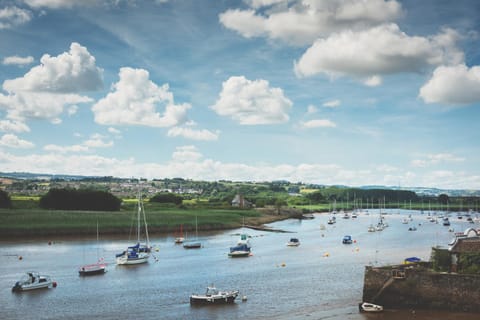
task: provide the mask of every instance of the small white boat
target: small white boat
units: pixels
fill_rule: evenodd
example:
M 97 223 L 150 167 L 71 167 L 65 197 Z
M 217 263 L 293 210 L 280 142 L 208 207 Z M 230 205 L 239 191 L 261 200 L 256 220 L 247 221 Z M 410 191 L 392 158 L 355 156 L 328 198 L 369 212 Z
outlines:
M 12 292 L 19 292 L 52 287 L 56 287 L 56 283 L 51 280 L 50 276 L 46 275 L 42 275 L 37 272 L 32 271 L 28 272 L 18 281 L 17 281 L 12 288 Z
M 383 307 L 382 306 L 370 303 L 364 302 L 359 305 L 359 308 L 361 312 L 381 312 L 383 311 Z
M 101 260 L 100 259 L 97 263 L 86 265 L 81 266 L 78 271 L 80 276 L 84 276 L 95 275 L 104 274 L 106 271 L 107 264 Z
M 298 238 L 291 238 L 287 244 L 287 246 L 299 246 L 300 244 L 300 242 Z

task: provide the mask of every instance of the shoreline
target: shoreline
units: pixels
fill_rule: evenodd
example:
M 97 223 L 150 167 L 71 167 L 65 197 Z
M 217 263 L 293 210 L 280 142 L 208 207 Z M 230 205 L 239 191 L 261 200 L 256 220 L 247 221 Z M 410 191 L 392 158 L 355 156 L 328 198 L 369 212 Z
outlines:
M 0 227 L 0 241 L 5 242 L 14 241 L 19 239 L 26 240 L 49 240 L 72 239 L 96 239 L 96 231 L 91 229 L 83 229 L 72 226 L 59 229 L 52 229 L 32 228 L 20 230 L 14 230 Z M 266 231 L 274 231 L 264 225 L 267 224 L 292 218 L 296 218 L 290 215 L 269 215 L 263 214 L 258 217 L 249 217 L 245 219 L 245 223 L 233 222 L 231 224 L 213 223 L 199 224 L 199 232 L 225 231 L 249 226 L 254 228 L 263 229 Z M 159 226 L 148 226 L 150 236 L 157 236 L 174 235 L 178 230 L 180 223 L 175 225 Z M 120 227 L 115 228 L 111 227 L 102 229 L 101 234 L 101 238 L 112 238 L 129 234 L 130 228 Z M 185 231 L 189 231 L 188 227 Z

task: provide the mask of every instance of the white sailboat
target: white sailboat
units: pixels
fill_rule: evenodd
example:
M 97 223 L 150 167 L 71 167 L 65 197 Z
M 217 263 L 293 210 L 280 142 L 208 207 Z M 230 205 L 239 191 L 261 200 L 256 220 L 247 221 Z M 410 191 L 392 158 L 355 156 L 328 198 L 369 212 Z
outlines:
M 129 247 L 121 253 L 116 255 L 116 261 L 117 265 L 128 265 L 147 263 L 150 256 L 151 248 L 149 241 L 148 229 L 146 219 L 145 212 L 141 195 L 139 192 L 138 197 L 137 220 L 137 244 Z M 143 218 L 144 229 L 145 235 L 145 243 L 141 243 L 141 219 Z
M 196 236 L 195 240 L 185 240 L 183 244 L 183 247 L 186 249 L 197 249 L 201 248 L 201 242 L 198 241 L 198 221 L 196 216 L 195 223 Z

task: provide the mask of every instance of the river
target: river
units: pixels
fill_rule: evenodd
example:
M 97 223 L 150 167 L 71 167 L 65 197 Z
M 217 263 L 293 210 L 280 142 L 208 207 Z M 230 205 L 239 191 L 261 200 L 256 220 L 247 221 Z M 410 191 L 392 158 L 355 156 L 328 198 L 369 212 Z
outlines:
M 337 224 L 327 225 L 328 214 L 316 214 L 313 220 L 286 220 L 269 224 L 275 228 L 285 230 L 293 233 L 279 233 L 242 229 L 220 232 L 198 233 L 203 248 L 188 250 L 174 243 L 174 235 L 150 237 L 155 250 L 148 264 L 133 266 L 115 266 L 114 256 L 133 243 L 119 238 L 102 238 L 100 225 L 100 242 L 93 239 L 54 239 L 50 245 L 47 240 L 24 241 L 20 239 L 0 242 L 0 295 L 2 319 L 243 319 L 458 319 L 466 320 L 478 319 L 478 314 L 453 313 L 418 310 L 387 310 L 381 314 L 362 314 L 358 312 L 358 304 L 362 299 L 364 265 L 380 265 L 401 263 L 405 257 L 416 256 L 424 260 L 429 260 L 431 246 L 447 246 L 454 235 L 441 223 L 430 222 L 418 211 L 390 210 L 386 216 L 389 227 L 382 231 L 371 233 L 367 231 L 368 225 L 378 223 L 379 212 L 371 209 L 369 214 L 361 214 L 357 219 L 344 219 L 337 213 Z M 238 300 L 232 305 L 194 307 L 189 305 L 189 296 L 193 293 L 203 293 L 207 285 L 214 283 L 221 290 L 239 289 L 241 297 L 246 295 L 247 301 Z M 56 288 L 13 294 L 10 289 L 25 271 L 34 270 L 48 274 L 59 284 Z M 235 244 L 241 231 L 251 235 L 252 257 L 232 259 L 227 257 L 229 247 Z M 107 274 L 80 278 L 77 271 L 80 265 L 95 262 L 98 250 L 109 264 Z M 450 227 L 462 232 L 473 225 L 452 215 Z M 298 237 L 301 243 L 300 247 L 286 247 L 289 237 Z M 342 245 L 341 240 L 348 233 L 355 241 L 350 245 Z M 401 221 L 411 214 L 413 219 L 408 226 Z M 417 226 L 417 231 L 408 231 L 409 225 Z

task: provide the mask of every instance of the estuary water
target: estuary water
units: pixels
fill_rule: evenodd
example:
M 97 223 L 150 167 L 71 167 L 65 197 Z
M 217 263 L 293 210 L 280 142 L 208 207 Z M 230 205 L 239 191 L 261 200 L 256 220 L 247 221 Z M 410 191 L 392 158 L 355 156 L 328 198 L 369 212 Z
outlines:
M 379 232 L 367 232 L 368 225 L 378 223 L 379 211 L 370 209 L 368 214 L 362 213 L 355 219 L 344 219 L 337 213 L 337 224 L 327 225 L 329 214 L 316 214 L 313 220 L 284 220 L 269 225 L 292 233 L 279 233 L 241 229 L 220 232 L 198 233 L 203 248 L 187 250 L 174 243 L 174 236 L 154 236 L 151 240 L 155 250 L 148 264 L 133 266 L 115 266 L 114 256 L 133 243 L 120 238 L 102 239 L 100 226 L 100 242 L 93 239 L 54 239 L 50 245 L 47 240 L 26 241 L 21 239 L 0 242 L 0 295 L 2 319 L 246 319 L 459 319 L 465 320 L 478 319 L 479 314 L 452 313 L 417 310 L 387 310 L 381 314 L 359 314 L 358 305 L 362 298 L 364 269 L 366 265 L 381 265 L 401 263 L 405 257 L 415 256 L 428 261 L 432 246 L 446 246 L 454 236 L 449 227 L 458 232 L 474 226 L 452 214 L 450 227 L 443 226 L 440 219 L 437 223 L 428 221 L 426 213 L 406 210 L 387 210 L 386 221 L 390 226 Z M 210 283 L 223 290 L 239 289 L 240 296 L 233 305 L 193 307 L 188 303 L 191 293 L 202 293 Z M 12 293 L 10 288 L 29 269 L 50 275 L 58 287 L 34 292 Z M 109 264 L 107 274 L 88 277 L 78 277 L 79 265 L 96 262 L 97 249 Z M 253 255 L 247 258 L 228 258 L 229 247 L 235 245 L 242 232 L 250 234 Z M 286 247 L 289 237 L 298 237 L 301 243 L 299 247 Z M 352 236 L 354 244 L 342 245 L 342 237 L 347 234 Z M 402 223 L 410 214 L 413 220 L 406 224 Z M 418 231 L 408 231 L 409 226 L 415 226 Z M 241 296 L 246 296 L 248 301 L 242 302 Z

